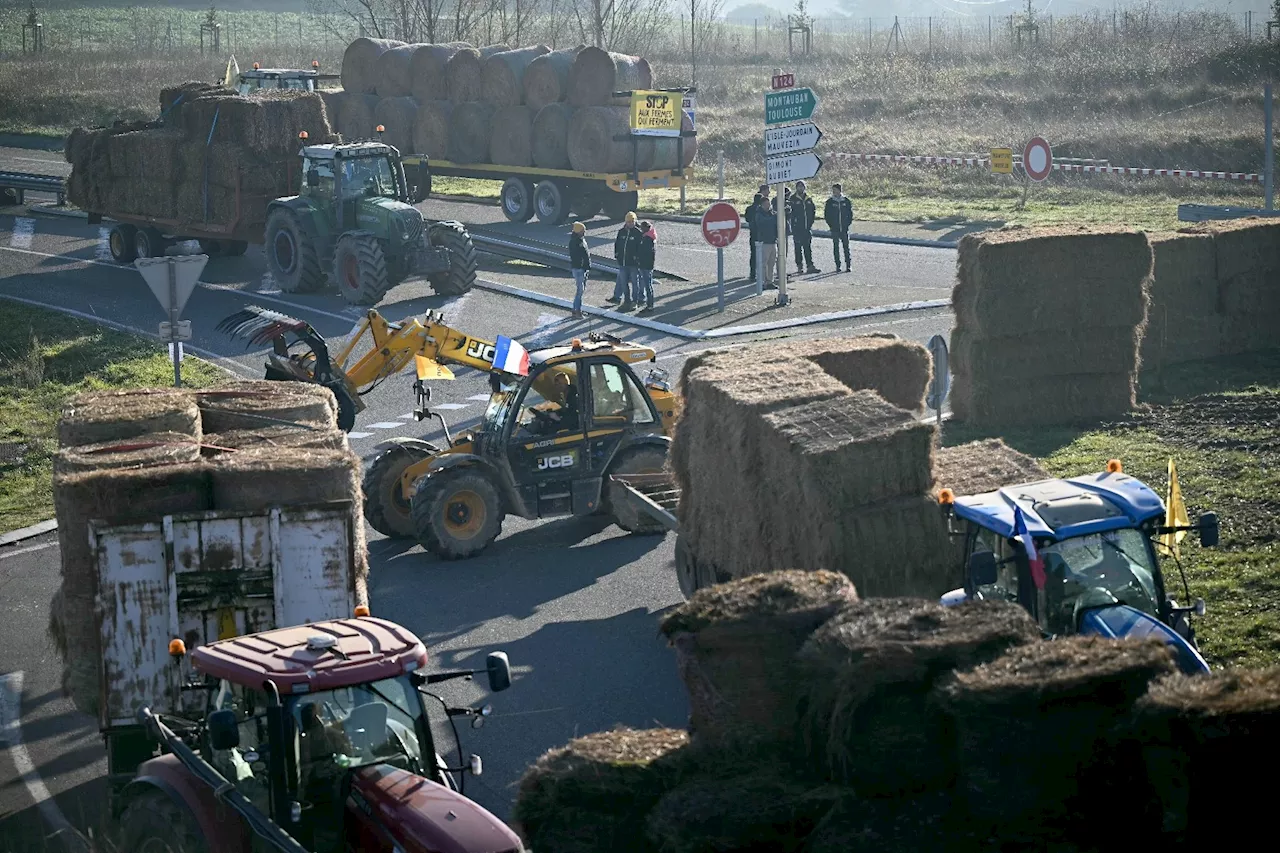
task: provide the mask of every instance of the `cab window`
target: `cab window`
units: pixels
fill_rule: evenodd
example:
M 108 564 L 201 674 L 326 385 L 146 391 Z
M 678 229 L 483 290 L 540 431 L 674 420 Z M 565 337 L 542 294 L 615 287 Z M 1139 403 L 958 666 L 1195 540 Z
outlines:
M 230 710 L 235 712 L 239 725 L 239 745 L 233 749 L 212 751 L 212 765 L 264 814 L 269 813 L 269 784 L 267 776 L 268 731 L 265 716 L 267 701 L 266 693 L 223 680 L 213 696 L 209 711 Z
M 608 363 L 600 363 L 591 365 L 590 373 L 593 418 L 595 426 L 648 424 L 654 421 L 646 396 L 632 377 L 616 364 Z
M 1017 602 L 1019 598 L 1018 564 L 1015 553 L 1008 540 L 989 530 L 982 528 L 978 528 L 970 553 L 992 553 L 997 563 L 997 575 L 995 583 L 976 587 L 979 597 L 988 600 L 1001 600 Z

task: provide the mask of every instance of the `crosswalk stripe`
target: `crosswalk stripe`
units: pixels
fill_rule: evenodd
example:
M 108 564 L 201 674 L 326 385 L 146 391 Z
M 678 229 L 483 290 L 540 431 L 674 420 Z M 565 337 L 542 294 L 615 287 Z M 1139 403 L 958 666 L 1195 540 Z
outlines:
M 404 426 L 404 424 L 400 422 L 380 422 L 366 425 L 370 429 L 390 429 Z
M 348 439 L 357 439 L 369 437 L 373 435 L 373 433 L 365 432 L 354 431 L 347 433 Z

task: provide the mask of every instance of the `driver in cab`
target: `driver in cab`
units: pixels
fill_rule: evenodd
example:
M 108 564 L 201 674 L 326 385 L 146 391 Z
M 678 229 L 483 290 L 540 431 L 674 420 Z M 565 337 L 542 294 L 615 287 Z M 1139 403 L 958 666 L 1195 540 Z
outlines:
M 564 431 L 577 431 L 580 427 L 579 402 L 577 389 L 572 374 L 561 371 L 555 374 L 553 380 L 554 390 L 550 396 L 557 403 L 545 403 L 541 406 L 556 406 L 544 408 L 540 406 L 532 408 L 534 418 L 528 427 L 533 434 L 548 436 Z

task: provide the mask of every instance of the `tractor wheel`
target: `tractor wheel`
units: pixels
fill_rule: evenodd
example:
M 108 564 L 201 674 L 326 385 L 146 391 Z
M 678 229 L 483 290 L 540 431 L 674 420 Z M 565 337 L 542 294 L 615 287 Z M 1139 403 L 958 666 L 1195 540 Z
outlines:
M 608 480 L 605 485 L 606 508 L 616 524 L 627 532 L 643 534 L 663 532 L 667 529 L 662 523 L 637 509 L 625 496 L 623 486 Z M 609 474 L 655 474 L 664 472 L 667 459 L 666 452 L 655 447 L 645 446 L 625 453 L 609 470 Z
M 420 482 L 418 490 L 411 500 L 411 513 L 417 539 L 426 550 L 444 559 L 465 559 L 479 554 L 500 534 L 502 521 L 500 496 L 492 481 L 482 472 L 473 468 L 457 468 L 433 474 Z
M 282 291 L 289 293 L 314 292 L 323 286 L 325 279 L 314 243 L 303 229 L 301 223 L 292 211 L 282 208 L 271 211 L 266 225 L 264 251 L 269 272 Z
M 556 226 L 561 225 L 569 218 L 571 203 L 571 192 L 565 184 L 550 180 L 541 182 L 536 186 L 534 199 L 536 212 L 540 223 Z
M 470 235 L 460 223 L 436 222 L 429 227 L 429 240 L 432 246 L 447 249 L 450 255 L 450 269 L 446 272 L 436 274 L 430 277 L 432 287 L 436 294 L 444 296 L 457 295 L 467 292 L 474 286 L 478 262 L 473 242 Z
M 135 256 L 139 258 L 154 258 L 164 256 L 166 249 L 166 241 L 159 231 L 151 227 L 136 229 L 134 236 L 134 246 Z
M 590 220 L 600 213 L 604 205 L 605 197 L 609 192 L 600 186 L 583 181 L 572 195 L 570 204 L 572 212 L 575 216 L 583 220 Z
M 635 211 L 638 205 L 638 192 L 634 191 L 628 192 L 616 192 L 611 190 L 606 192 L 604 196 L 603 207 L 606 217 L 611 220 L 618 221 L 625 219 L 626 213 Z
M 372 234 L 349 232 L 340 237 L 337 243 L 334 256 L 334 279 L 343 298 L 352 305 L 376 305 L 385 295 L 391 286 L 386 258 L 380 243 Z
M 157 789 L 144 793 L 126 807 L 121 822 L 123 833 L 121 849 L 137 853 L 207 853 L 208 847 L 190 810 L 174 801 L 167 793 Z
M 396 445 L 385 450 L 376 457 L 367 470 L 363 479 L 363 492 L 365 496 L 365 518 L 373 529 L 389 538 L 411 538 L 416 534 L 409 500 L 405 499 L 400 488 L 400 478 L 408 467 L 428 457 L 429 453 L 419 448 Z
M 121 223 L 116 225 L 111 229 L 108 239 L 109 249 L 113 259 L 119 264 L 128 264 L 133 262 L 137 257 L 135 242 L 136 226 Z
M 674 558 L 678 582 L 683 596 L 688 601 L 697 591 L 713 585 L 717 582 L 713 571 L 707 566 L 699 563 L 688 546 L 686 537 L 682 534 L 678 533 L 676 538 Z
M 532 216 L 534 212 L 534 186 L 531 180 L 523 178 L 514 178 L 509 178 L 503 183 L 500 193 L 500 202 L 504 214 L 509 221 L 518 222 L 527 222 Z

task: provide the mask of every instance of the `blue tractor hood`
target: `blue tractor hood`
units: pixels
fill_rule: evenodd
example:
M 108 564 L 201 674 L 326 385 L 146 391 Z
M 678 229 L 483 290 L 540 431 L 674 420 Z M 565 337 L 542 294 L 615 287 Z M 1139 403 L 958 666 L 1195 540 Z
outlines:
M 1083 635 L 1096 635 L 1111 638 L 1135 638 L 1158 637 L 1173 647 L 1178 665 L 1182 672 L 1191 675 L 1211 672 L 1208 664 L 1196 649 L 1174 630 L 1154 617 L 1128 605 L 1116 604 L 1090 609 L 1084 612 L 1080 620 L 1079 633 Z

